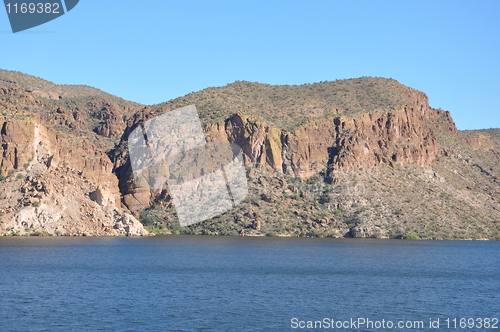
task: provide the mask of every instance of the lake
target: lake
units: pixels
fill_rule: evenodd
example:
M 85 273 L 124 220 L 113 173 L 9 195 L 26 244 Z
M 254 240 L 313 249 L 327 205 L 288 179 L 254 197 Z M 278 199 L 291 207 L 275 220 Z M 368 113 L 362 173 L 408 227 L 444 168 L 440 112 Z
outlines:
M 0 331 L 291 331 L 338 330 L 377 331 L 398 330 L 398 326 L 421 331 L 451 330 L 468 331 L 479 327 L 500 328 L 500 242 L 472 241 L 409 241 L 405 240 L 218 237 L 204 236 L 157 236 L 150 237 L 0 237 Z

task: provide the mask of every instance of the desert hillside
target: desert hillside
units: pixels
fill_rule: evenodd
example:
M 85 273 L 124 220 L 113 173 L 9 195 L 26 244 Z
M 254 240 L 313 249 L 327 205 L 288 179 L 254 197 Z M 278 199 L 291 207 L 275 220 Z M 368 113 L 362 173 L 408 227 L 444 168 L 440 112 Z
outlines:
M 239 81 L 223 87 L 209 88 L 158 105 L 146 106 L 127 101 L 87 86 L 63 86 L 17 72 L 0 71 L 0 112 L 3 118 L 1 134 L 2 154 L 0 165 L 0 211 L 2 218 L 0 234 L 104 235 L 162 233 L 242 235 L 456 239 L 500 239 L 500 192 L 499 188 L 500 130 L 458 131 L 449 112 L 431 108 L 425 94 L 390 79 L 368 77 L 295 86 L 277 86 Z M 128 135 L 141 123 L 158 115 L 192 104 L 197 106 L 208 142 L 234 142 L 242 148 L 249 184 L 249 196 L 233 210 L 207 221 L 187 227 L 180 227 L 168 188 L 163 190 L 146 190 L 137 187 L 133 180 L 127 146 Z

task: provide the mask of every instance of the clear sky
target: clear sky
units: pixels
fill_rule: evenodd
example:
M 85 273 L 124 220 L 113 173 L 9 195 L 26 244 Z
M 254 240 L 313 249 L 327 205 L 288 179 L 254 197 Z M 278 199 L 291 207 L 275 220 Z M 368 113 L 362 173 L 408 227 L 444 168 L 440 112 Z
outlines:
M 429 1 L 383 1 L 290 0 L 284 1 L 261 0 L 243 1 L 93 0 L 81 0 L 74 9 L 58 19 L 24 32 L 12 34 L 5 9 L 0 8 L 0 68 L 19 71 L 61 84 L 87 84 L 126 99 L 146 104 L 155 104 L 212 86 L 223 86 L 238 79 L 271 84 L 299 84 L 365 76 L 393 78 L 406 85 L 428 93 L 431 106 L 451 111 L 459 130 L 500 127 L 500 1 Z

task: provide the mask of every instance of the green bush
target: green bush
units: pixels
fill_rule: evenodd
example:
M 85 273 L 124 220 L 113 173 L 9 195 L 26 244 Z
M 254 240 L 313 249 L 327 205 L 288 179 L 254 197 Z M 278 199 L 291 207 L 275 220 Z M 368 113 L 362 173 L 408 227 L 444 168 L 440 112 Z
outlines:
M 403 239 L 410 240 L 418 240 L 419 238 L 420 237 L 414 234 L 406 234 Z
M 139 219 L 142 224 L 146 226 L 149 226 L 157 223 L 161 220 L 160 219 L 158 216 L 154 215 L 148 215 L 147 212 L 144 211 L 140 213 L 140 217 Z

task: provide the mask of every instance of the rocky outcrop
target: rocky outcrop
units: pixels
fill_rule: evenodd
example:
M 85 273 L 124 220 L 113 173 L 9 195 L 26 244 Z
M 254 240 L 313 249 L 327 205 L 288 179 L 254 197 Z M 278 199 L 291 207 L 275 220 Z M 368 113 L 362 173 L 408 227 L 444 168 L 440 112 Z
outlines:
M 469 135 L 465 136 L 465 139 L 467 143 L 472 149 L 477 150 L 486 150 L 486 151 L 495 149 L 496 145 L 493 139 L 488 135 L 484 133 L 476 133 Z
M 222 123 L 209 124 L 205 126 L 206 139 L 211 142 L 229 142 L 238 144 L 243 151 L 246 166 L 266 170 L 279 172 L 304 179 L 320 172 L 327 171 L 334 180 L 337 171 L 354 171 L 364 167 L 370 167 L 382 164 L 393 166 L 409 163 L 415 163 L 421 166 L 430 165 L 441 151 L 433 127 L 438 121 L 440 128 L 457 136 L 457 130 L 448 112 L 429 108 L 427 96 L 421 92 L 412 90 L 409 100 L 413 103 L 384 111 L 327 117 L 323 119 L 309 121 L 291 131 L 281 130 L 254 117 L 241 114 L 235 114 Z M 133 183 L 130 165 L 127 161 L 126 149 L 121 147 L 122 154 L 114 158 L 125 205 L 132 211 L 139 211 L 150 205 L 161 193 L 138 188 Z M 126 145 L 127 134 L 138 123 L 153 116 L 145 110 L 134 119 L 134 123 L 126 130 L 122 140 L 122 146 Z
M 4 178 L 0 186 L 0 192 L 3 198 L 0 202 L 0 211 L 3 215 L 0 227 L 0 233 L 28 234 L 35 232 L 46 234 L 69 235 L 145 235 L 149 233 L 143 228 L 142 224 L 120 207 L 121 203 L 116 178 L 112 172 L 112 165 L 108 157 L 85 139 L 67 134 L 55 134 L 36 119 L 14 121 L 5 120 L 2 125 L 1 138 L 0 172 Z
M 34 139 L 35 130 L 36 128 L 33 120 L 15 121 L 9 122 L 5 118 L 1 126 L 1 133 L 0 142 L 2 151 L 0 165 L 0 176 L 6 177 L 10 173 L 27 166 L 33 158 L 36 148 L 35 144 L 30 144 Z
M 456 128 L 448 112 L 433 109 L 428 106 L 427 96 L 420 92 L 415 92 L 414 104 L 383 112 L 363 113 L 352 116 L 343 116 L 311 121 L 290 132 L 284 132 L 251 118 L 236 114 L 222 125 L 218 124 L 207 127 L 207 136 L 214 141 L 229 141 L 240 145 L 245 153 L 247 165 L 259 168 L 266 168 L 302 178 L 307 178 L 329 167 L 336 169 L 350 170 L 377 165 L 381 163 L 393 165 L 412 162 L 422 166 L 427 165 L 433 161 L 440 150 L 431 124 L 438 119 L 446 119 L 451 132 L 456 134 Z
M 100 120 L 100 124 L 96 127 L 95 131 L 97 134 L 107 138 L 114 137 L 119 137 L 122 135 L 125 128 L 126 127 L 124 114 L 128 114 L 134 111 L 132 108 L 125 106 L 121 107 L 115 103 L 104 103 L 100 105 L 97 104 L 93 107 L 97 110 L 92 113 L 94 117 Z
M 241 147 L 244 153 L 246 165 L 263 169 L 268 169 L 299 177 L 306 178 L 320 171 L 326 167 L 330 158 L 331 149 L 335 146 L 337 137 L 335 129 L 334 119 L 314 120 L 307 123 L 290 132 L 285 132 L 253 118 L 236 113 L 223 124 L 210 125 L 206 127 L 207 139 L 211 141 L 227 141 L 235 143 Z

